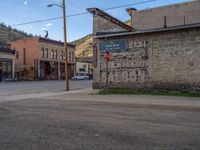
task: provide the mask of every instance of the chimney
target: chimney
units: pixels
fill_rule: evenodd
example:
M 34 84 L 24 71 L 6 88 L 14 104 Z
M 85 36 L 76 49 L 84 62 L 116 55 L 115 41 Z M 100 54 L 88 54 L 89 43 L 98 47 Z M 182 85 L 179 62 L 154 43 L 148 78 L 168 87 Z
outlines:
M 136 14 L 137 9 L 133 8 L 127 8 L 126 10 L 129 15 L 131 18 L 131 25 L 133 28 L 133 19 L 135 12 Z

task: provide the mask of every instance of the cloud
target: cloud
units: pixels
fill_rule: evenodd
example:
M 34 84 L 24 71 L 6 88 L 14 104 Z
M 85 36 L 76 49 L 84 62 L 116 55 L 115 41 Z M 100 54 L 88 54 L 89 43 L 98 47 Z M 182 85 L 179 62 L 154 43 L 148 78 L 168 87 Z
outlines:
M 27 5 L 28 2 L 26 1 L 25 0 L 24 5 Z
M 44 26 L 52 26 L 52 23 L 49 23 Z
M 42 28 L 41 30 L 46 30 L 46 28 Z
M 31 28 L 33 28 L 33 26 L 28 26 Z

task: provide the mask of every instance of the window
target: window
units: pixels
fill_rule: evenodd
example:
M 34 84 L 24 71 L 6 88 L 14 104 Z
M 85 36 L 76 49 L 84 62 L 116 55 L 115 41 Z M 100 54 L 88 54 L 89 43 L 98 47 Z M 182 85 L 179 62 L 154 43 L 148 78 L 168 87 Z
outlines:
M 45 58 L 48 58 L 48 48 L 46 48 L 45 51 Z
M 63 60 L 63 51 L 61 51 L 61 55 L 59 56 L 61 56 L 61 60 Z
M 72 52 L 71 56 L 71 60 L 74 61 L 74 53 Z
M 63 58 L 65 61 L 65 52 L 63 52 Z
M 83 68 L 87 68 L 87 65 L 83 65 Z
M 20 58 L 19 57 L 19 51 L 16 51 L 16 59 Z
M 27 49 L 23 48 L 23 65 L 27 64 L 26 63 L 26 50 Z
M 54 59 L 54 50 L 52 48 L 51 54 L 51 58 Z
M 71 60 L 71 52 L 69 52 L 69 58 L 68 56 L 70 62 Z
M 55 50 L 55 59 L 57 59 L 57 50 Z
M 82 72 L 86 72 L 86 69 L 82 68 L 79 68 L 79 71 Z
M 44 58 L 44 47 L 42 47 L 41 50 L 41 57 Z

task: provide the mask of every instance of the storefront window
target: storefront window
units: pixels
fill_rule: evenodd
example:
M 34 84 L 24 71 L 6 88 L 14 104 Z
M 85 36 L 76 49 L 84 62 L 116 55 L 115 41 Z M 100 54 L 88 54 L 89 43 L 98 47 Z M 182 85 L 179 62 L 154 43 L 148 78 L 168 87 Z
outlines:
M 0 81 L 4 80 L 8 78 L 12 78 L 12 61 L 10 60 L 0 60 Z

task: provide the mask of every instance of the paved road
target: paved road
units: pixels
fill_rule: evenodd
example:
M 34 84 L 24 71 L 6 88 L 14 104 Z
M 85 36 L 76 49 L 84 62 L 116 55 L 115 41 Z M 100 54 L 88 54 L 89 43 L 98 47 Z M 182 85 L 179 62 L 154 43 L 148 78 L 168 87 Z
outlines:
M 109 96 L 104 96 L 76 94 L 65 95 L 50 97 L 0 103 L 0 150 L 200 150 L 200 99 L 171 97 L 147 96 L 117 96 L 113 95 Z M 180 105 L 183 98 L 184 105 Z M 165 105 L 165 99 L 167 103 Z
M 31 82 L 19 82 L 1 83 L 0 81 L 0 96 L 6 96 L 20 94 L 40 93 L 45 92 L 59 92 L 64 91 L 65 87 L 65 81 L 33 81 Z M 71 81 L 69 82 L 70 86 L 70 90 L 75 90 L 91 88 L 92 86 L 92 81 L 88 80 L 89 81 Z

